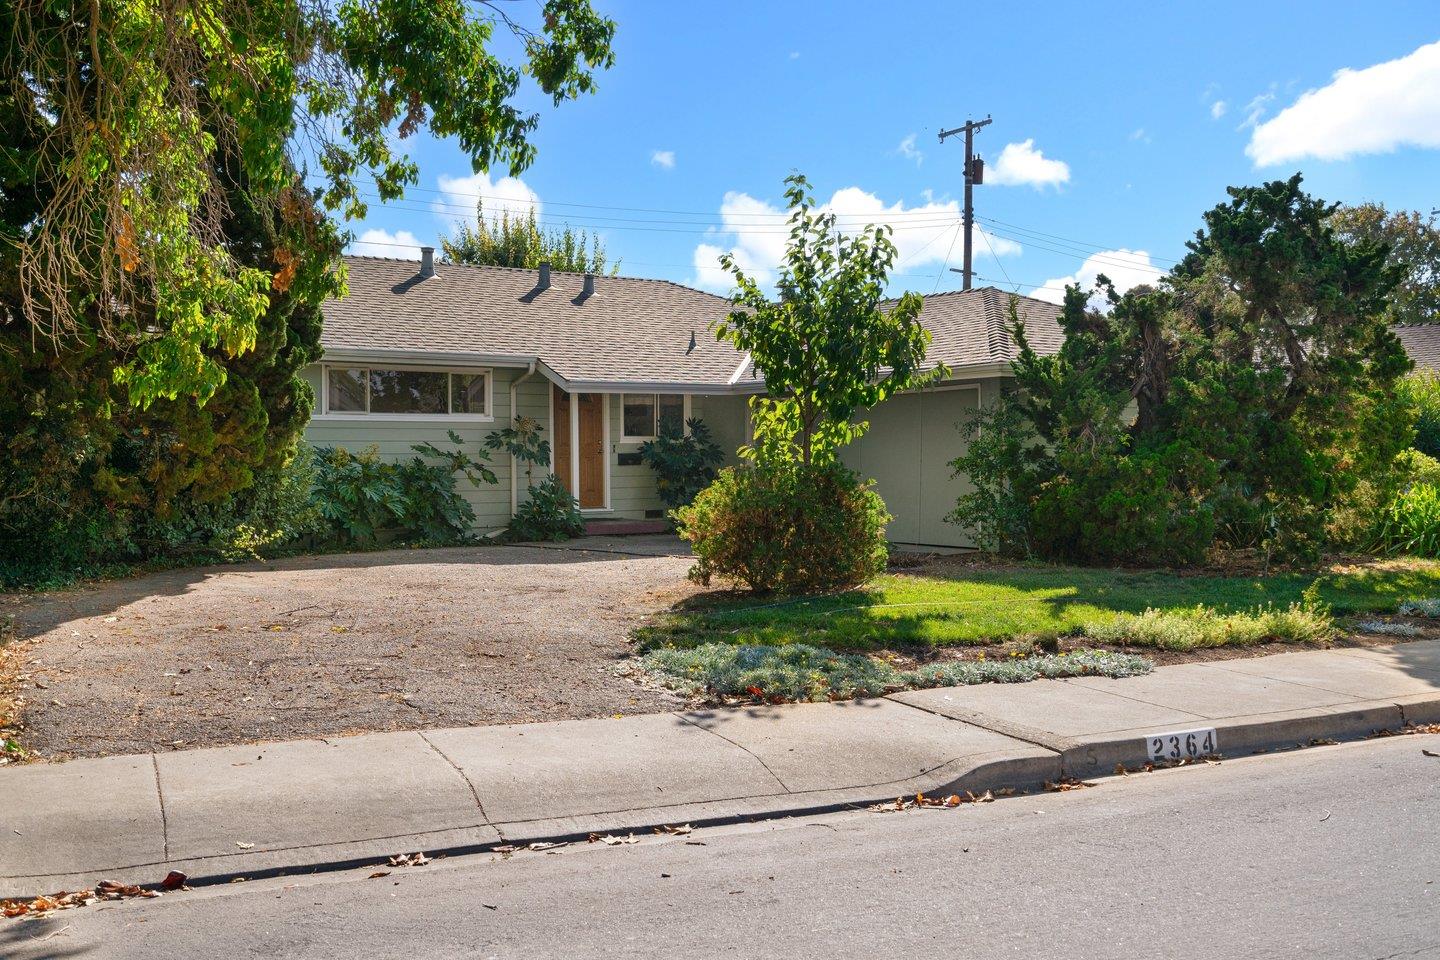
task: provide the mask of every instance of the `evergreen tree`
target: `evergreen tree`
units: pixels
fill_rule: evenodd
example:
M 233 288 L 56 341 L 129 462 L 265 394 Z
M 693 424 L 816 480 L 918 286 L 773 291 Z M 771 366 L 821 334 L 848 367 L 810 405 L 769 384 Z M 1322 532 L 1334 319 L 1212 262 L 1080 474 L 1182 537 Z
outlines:
M 556 271 L 602 274 L 607 272 L 608 259 L 602 241 L 583 230 L 576 232 L 568 224 L 562 228 L 542 229 L 533 206 L 525 215 L 512 216 L 509 209 L 503 209 L 498 217 L 486 216 L 483 199 L 477 201 L 475 224 L 457 223 L 454 235 L 441 238 L 444 257 L 449 261 L 462 264 L 534 269 L 547 260 Z M 619 266 L 618 262 L 608 267 L 610 276 L 618 273 Z

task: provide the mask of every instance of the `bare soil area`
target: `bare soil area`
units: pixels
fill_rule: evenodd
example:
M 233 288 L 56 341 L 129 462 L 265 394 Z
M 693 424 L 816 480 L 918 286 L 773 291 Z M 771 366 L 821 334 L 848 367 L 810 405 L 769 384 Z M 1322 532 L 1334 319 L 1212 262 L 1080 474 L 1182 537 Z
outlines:
M 258 564 L 177 570 L 41 595 L 5 598 L 0 617 L 13 617 L 8 655 L 20 714 L 19 742 L 44 758 L 105 755 L 361 732 L 539 721 L 661 711 L 681 703 L 665 691 L 645 689 L 613 672 L 628 652 L 627 634 L 641 618 L 692 591 L 683 577 L 691 561 L 667 538 L 628 538 L 615 542 L 590 539 L 567 547 L 493 546 L 315 556 Z

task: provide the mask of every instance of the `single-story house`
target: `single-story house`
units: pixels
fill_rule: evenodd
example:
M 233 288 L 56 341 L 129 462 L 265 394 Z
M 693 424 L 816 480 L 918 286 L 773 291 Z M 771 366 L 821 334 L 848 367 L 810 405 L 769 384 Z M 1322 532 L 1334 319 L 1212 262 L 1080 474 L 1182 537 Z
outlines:
M 374 444 L 383 457 L 410 457 L 412 444 L 428 440 L 444 446 L 452 429 L 475 451 L 488 433 L 520 415 L 539 420 L 552 444 L 553 468 L 589 518 L 651 519 L 663 516 L 653 473 L 638 458 L 640 443 L 698 416 L 730 456 L 749 439 L 748 398 L 764 387 L 749 358 L 713 336 L 713 325 L 732 309 L 727 299 L 668 281 L 436 263 L 428 249 L 420 261 L 348 256 L 349 296 L 324 305 L 323 360 L 304 371 L 318 398 L 306 435 L 309 442 L 357 450 Z M 921 320 L 933 337 L 928 360 L 945 363 L 950 372 L 943 382 L 892 398 L 869 413 L 870 431 L 844 452 L 847 463 L 873 480 L 894 516 L 888 536 L 900 544 L 968 546 L 962 531 L 943 520 L 964 488 L 947 466 L 963 449 L 956 423 L 996 393 L 1016 350 L 1007 332 L 1010 294 L 989 287 L 927 297 Z M 498 456 L 494 465 L 500 484 L 475 488 L 461 480 L 482 532 L 502 528 L 525 493 L 523 467 Z M 1056 306 L 1022 296 L 1018 307 L 1034 343 L 1041 349 L 1059 348 Z
M 1398 325 L 1391 329 L 1397 335 L 1417 370 L 1440 371 L 1440 323 L 1426 324 Z

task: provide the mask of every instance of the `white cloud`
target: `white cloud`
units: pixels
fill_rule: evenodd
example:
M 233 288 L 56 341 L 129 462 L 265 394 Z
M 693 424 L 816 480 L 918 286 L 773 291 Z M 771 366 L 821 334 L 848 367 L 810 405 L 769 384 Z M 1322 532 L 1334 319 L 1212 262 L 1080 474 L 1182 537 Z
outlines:
M 1273 84 L 1270 91 L 1256 96 L 1245 105 L 1245 119 L 1235 128 L 1239 130 L 1256 127 L 1269 108 L 1269 104 L 1277 98 Z
M 409 260 L 419 260 L 421 243 L 411 231 L 401 230 L 393 233 L 379 228 L 371 228 L 363 231 L 352 244 L 353 252 L 362 256 L 388 257 Z
M 801 53 L 798 51 L 792 51 L 789 55 L 789 59 L 793 60 L 797 60 L 801 57 Z
M 1070 180 L 1070 170 L 1065 162 L 1045 157 L 1042 151 L 1035 148 L 1033 138 L 1022 142 L 1007 144 L 986 175 L 987 182 L 1003 185 L 1033 185 L 1039 190 L 1048 185 L 1058 186 Z
M 919 150 L 916 145 L 918 135 L 912 132 L 897 145 L 896 152 L 906 159 L 913 160 L 917 166 L 923 164 L 924 155 L 923 151 Z
M 1224 116 L 1228 109 L 1228 104 L 1226 100 L 1221 99 L 1213 102 L 1210 107 L 1210 113 L 1213 119 L 1217 120 Z
M 1161 271 L 1154 267 L 1146 251 L 1134 251 L 1122 249 L 1099 252 L 1089 257 L 1075 274 L 1048 280 L 1043 286 L 1030 291 L 1029 296 L 1059 304 L 1063 302 L 1065 287 L 1076 284 L 1087 290 L 1092 289 L 1099 274 L 1104 274 L 1114 285 L 1118 292 L 1123 292 L 1141 284 L 1154 284 L 1160 279 Z
M 1329 85 L 1303 93 L 1296 101 L 1269 120 L 1255 126 L 1245 152 L 1261 167 L 1308 158 L 1339 161 L 1358 154 L 1390 152 L 1404 145 L 1440 149 L 1440 41 L 1425 45 L 1405 56 L 1358 70 L 1346 68 L 1337 71 Z
M 447 222 L 473 220 L 477 202 L 483 202 L 487 219 L 498 219 L 504 211 L 512 217 L 527 216 L 533 210 L 540 216 L 541 206 L 538 195 L 522 179 L 507 176 L 492 182 L 488 174 L 479 173 L 466 177 L 453 177 L 442 174 L 437 181 L 443 197 L 432 204 L 432 209 L 436 216 Z
M 764 287 L 774 284 L 788 241 L 787 210 L 733 190 L 724 195 L 720 210 L 723 226 L 697 245 L 693 255 L 694 285 L 724 294 L 733 287 L 731 275 L 718 265 L 721 254 L 729 252 L 738 265 Z M 937 201 L 927 194 L 925 203 L 907 207 L 903 201 L 887 204 L 877 196 L 854 186 L 836 191 L 817 211 L 837 213 L 841 230 L 856 233 L 868 224 L 888 224 L 895 228 L 891 238 L 898 250 L 892 274 L 940 265 L 953 250 L 958 258 L 959 244 L 953 245 L 961 214 L 958 200 Z M 977 223 L 975 241 L 976 258 L 983 264 L 994 257 L 1019 255 L 1021 244 L 984 232 Z
M 668 150 L 657 150 L 652 153 L 651 160 L 652 165 L 664 169 L 669 170 L 675 168 L 675 155 L 674 151 Z
M 1140 142 L 1148 144 L 1152 142 L 1153 137 L 1142 127 L 1132 132 L 1129 138 L 1131 141 Z

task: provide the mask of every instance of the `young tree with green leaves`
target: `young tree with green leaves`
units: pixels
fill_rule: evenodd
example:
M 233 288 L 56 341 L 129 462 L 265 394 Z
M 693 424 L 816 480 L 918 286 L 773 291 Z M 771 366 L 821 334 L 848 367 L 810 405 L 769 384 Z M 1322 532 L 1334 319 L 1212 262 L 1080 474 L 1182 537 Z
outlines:
M 590 236 L 587 231 L 574 231 L 568 224 L 562 228 L 543 229 L 533 208 L 524 215 L 512 216 L 508 208 L 501 211 L 498 217 L 486 216 L 483 198 L 477 202 L 475 224 L 458 223 L 454 234 L 440 239 L 446 260 L 463 264 L 536 269 L 541 262 L 548 262 L 557 271 L 616 275 L 620 264 L 609 265 L 605 249 L 599 238 Z
M 787 178 L 785 195 L 791 211 L 789 240 L 774 299 L 726 253 L 720 262 L 735 277 L 734 310 L 719 326 L 716 334 L 750 356 L 765 380 L 766 393 L 751 400 L 755 432 L 754 453 L 764 459 L 796 460 L 804 464 L 833 462 L 840 448 L 863 434 L 869 423 L 853 420 L 856 414 L 880 403 L 898 391 L 922 385 L 943 374 L 943 369 L 923 369 L 930 336 L 918 320 L 924 302 L 918 294 L 906 293 L 887 309 L 882 303 L 896 252 L 888 226 L 869 225 L 856 235 L 840 232 L 834 213 L 817 213 L 808 180 L 796 173 Z
M 697 560 L 689 575 L 703 584 L 718 576 L 757 591 L 810 592 L 850 588 L 883 571 L 889 553 L 883 532 L 890 517 L 873 486 L 838 462 L 839 449 L 863 434 L 869 423 L 855 418 L 901 390 L 924 385 L 943 374 L 943 368 L 924 369 L 929 336 L 918 320 L 923 300 L 909 292 L 887 307 L 883 298 L 896 251 L 888 227 L 871 225 L 854 235 L 840 231 L 833 213 L 817 213 L 807 180 L 798 173 L 787 178 L 785 195 L 791 211 L 789 240 L 773 298 L 727 254 L 721 262 L 735 277 L 734 310 L 718 327 L 718 336 L 749 355 L 765 380 L 766 393 L 750 400 L 755 444 L 741 451 L 753 462 L 725 470 L 688 505 L 674 511 L 680 535 L 691 543 Z

